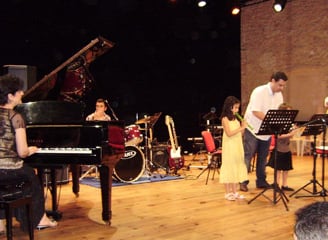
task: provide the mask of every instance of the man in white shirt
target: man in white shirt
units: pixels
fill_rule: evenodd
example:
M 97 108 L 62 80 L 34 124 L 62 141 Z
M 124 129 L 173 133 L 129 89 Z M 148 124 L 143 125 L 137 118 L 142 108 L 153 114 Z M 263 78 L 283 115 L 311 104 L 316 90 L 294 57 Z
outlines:
M 283 72 L 276 72 L 272 74 L 270 81 L 267 84 L 256 87 L 252 92 L 250 98 L 244 117 L 250 127 L 246 128 L 244 136 L 244 142 L 245 160 L 248 170 L 250 170 L 250 163 L 252 158 L 256 155 L 257 159 L 256 166 L 256 188 L 267 188 L 272 186 L 266 181 L 266 174 L 265 170 L 268 156 L 271 139 L 271 135 L 256 135 L 268 110 L 278 109 L 279 105 L 283 103 L 283 98 L 282 91 L 285 87 L 288 79 L 287 75 Z M 248 191 L 247 185 L 249 181 L 240 182 L 240 191 Z

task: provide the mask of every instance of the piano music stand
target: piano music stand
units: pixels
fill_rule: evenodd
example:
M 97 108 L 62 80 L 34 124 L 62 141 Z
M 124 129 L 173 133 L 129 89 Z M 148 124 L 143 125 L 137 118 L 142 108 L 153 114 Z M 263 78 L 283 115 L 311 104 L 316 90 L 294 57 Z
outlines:
M 306 126 L 302 134 L 302 136 L 308 136 L 313 135 L 313 144 L 311 144 L 313 156 L 313 165 L 312 176 L 313 178 L 306 184 L 291 194 L 290 197 L 294 196 L 296 194 L 300 191 L 303 190 L 311 194 L 307 196 L 295 196 L 295 198 L 308 197 L 313 197 L 320 196 L 324 197 L 327 196 L 327 191 L 324 187 L 324 162 L 325 164 L 324 158 L 326 153 L 322 154 L 323 159 L 322 164 L 322 184 L 319 183 L 316 178 L 316 164 L 317 156 L 316 145 L 317 135 L 321 134 L 322 132 L 324 133 L 323 140 L 323 146 L 325 146 L 324 140 L 325 141 L 326 124 L 328 120 L 328 115 L 326 114 L 314 114 L 311 118 L 309 122 L 302 126 Z M 312 192 L 305 188 L 311 184 L 313 184 L 313 188 Z M 317 185 L 321 186 L 322 191 L 318 192 L 317 189 Z
M 269 110 L 266 115 L 260 127 L 259 131 L 256 135 L 274 135 L 275 140 L 274 157 L 274 173 L 273 194 L 273 199 L 272 201 L 274 205 L 281 199 L 283 202 L 287 211 L 289 210 L 287 205 L 288 199 L 277 183 L 277 171 L 276 167 L 277 149 L 277 139 L 279 134 L 284 134 L 288 133 L 291 128 L 293 122 L 299 110 Z M 256 199 L 261 195 L 262 195 L 269 200 L 272 200 L 263 194 L 268 190 L 272 188 L 266 188 L 247 203 L 249 204 Z M 278 193 L 279 197 L 276 197 Z

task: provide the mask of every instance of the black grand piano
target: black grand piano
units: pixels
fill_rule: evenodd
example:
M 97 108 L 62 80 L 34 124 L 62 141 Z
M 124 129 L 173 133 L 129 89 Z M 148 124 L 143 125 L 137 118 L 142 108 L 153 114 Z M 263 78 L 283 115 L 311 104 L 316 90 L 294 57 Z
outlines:
M 25 162 L 38 169 L 38 174 L 42 183 L 45 170 L 50 170 L 50 176 L 52 203 L 52 210 L 47 212 L 57 220 L 61 219 L 61 214 L 58 210 L 56 169 L 60 168 L 63 164 L 69 165 L 72 175 L 72 190 L 78 197 L 79 189 L 80 165 L 97 165 L 100 174 L 102 205 L 102 218 L 105 223 L 111 225 L 111 197 L 112 177 L 114 166 L 124 156 L 124 122 L 120 121 L 98 122 L 85 122 L 83 97 L 94 87 L 93 78 L 89 71 L 89 64 L 115 45 L 103 37 L 98 37 L 46 76 L 25 92 L 23 103 L 17 106 L 15 110 L 21 113 L 25 118 L 27 126 L 27 136 L 28 144 L 38 146 L 40 151 L 25 159 Z M 59 89 L 57 99 L 49 98 L 50 92 L 55 86 Z M 64 79 L 59 86 L 57 80 L 59 71 L 64 71 Z

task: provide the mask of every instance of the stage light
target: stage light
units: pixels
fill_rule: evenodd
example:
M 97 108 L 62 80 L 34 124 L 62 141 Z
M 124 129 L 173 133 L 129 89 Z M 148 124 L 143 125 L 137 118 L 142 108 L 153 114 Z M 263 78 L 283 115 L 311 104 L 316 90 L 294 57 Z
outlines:
M 238 15 L 240 13 L 241 9 L 241 5 L 240 0 L 233 0 L 232 3 L 231 14 L 234 15 Z
M 231 11 L 232 15 L 238 15 L 240 12 L 240 7 L 238 6 L 233 6 Z
M 205 7 L 207 3 L 205 0 L 199 0 L 198 3 L 198 7 Z
M 278 12 L 276 13 L 283 11 L 284 7 L 285 7 L 286 3 L 287 0 L 274 0 L 273 8 L 275 12 Z

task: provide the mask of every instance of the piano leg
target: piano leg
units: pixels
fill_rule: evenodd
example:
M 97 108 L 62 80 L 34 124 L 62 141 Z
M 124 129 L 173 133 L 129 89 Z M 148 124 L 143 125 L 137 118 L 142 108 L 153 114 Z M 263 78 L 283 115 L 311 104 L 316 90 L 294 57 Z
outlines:
M 77 198 L 79 195 L 80 187 L 79 183 L 80 173 L 80 165 L 78 164 L 72 164 L 71 163 L 70 168 L 72 175 L 72 190 L 73 192 L 76 196 Z
M 59 210 L 58 212 L 57 195 L 57 179 L 56 168 L 50 168 L 50 178 L 51 182 L 50 187 L 47 185 L 48 189 L 49 188 L 52 198 L 52 210 L 47 210 L 46 213 L 47 215 L 52 217 L 57 221 L 61 219 L 62 218 L 62 214 Z
M 111 208 L 111 196 L 112 182 L 112 178 L 113 168 L 102 164 L 102 165 L 99 166 L 100 179 L 101 183 L 102 205 L 102 218 L 105 223 L 109 225 L 111 225 L 111 219 L 112 215 Z

